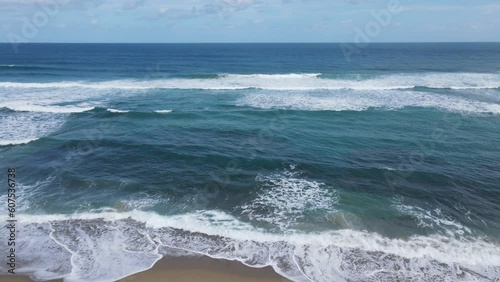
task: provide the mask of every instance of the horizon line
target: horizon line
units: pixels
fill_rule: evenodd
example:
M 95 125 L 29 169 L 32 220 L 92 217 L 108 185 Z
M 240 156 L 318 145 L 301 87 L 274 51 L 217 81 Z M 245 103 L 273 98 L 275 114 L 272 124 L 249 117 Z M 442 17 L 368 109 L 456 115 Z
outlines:
M 361 44 L 358 42 L 319 42 L 321 41 L 313 42 L 267 42 L 264 41 L 260 42 L 0 42 L 0 44 L 63 44 Z M 446 43 L 500 43 L 500 41 L 380 41 L 380 42 L 360 43 L 362 44 L 411 44 Z

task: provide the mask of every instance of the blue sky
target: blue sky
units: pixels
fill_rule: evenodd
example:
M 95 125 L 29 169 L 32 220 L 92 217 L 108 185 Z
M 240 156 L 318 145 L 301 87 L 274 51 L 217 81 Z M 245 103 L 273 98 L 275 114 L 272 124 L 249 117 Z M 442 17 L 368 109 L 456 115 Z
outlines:
M 470 0 L 274 0 L 86 0 L 0 0 L 0 41 L 7 42 L 14 40 L 26 42 L 351 42 L 362 39 L 372 42 L 474 41 L 500 41 L 500 1 Z

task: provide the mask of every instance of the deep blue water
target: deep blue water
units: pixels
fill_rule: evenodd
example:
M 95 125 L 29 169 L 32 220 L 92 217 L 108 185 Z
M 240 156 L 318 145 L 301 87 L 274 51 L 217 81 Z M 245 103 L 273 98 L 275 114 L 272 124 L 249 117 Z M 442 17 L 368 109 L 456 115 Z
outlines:
M 18 180 L 19 256 L 22 266 L 18 271 L 42 280 L 65 277 L 69 281 L 110 281 L 148 268 L 162 256 L 199 254 L 240 261 L 255 268 L 270 265 L 280 274 L 295 281 L 496 281 L 500 274 L 500 43 L 449 44 L 371 44 L 348 61 L 337 44 L 24 44 L 16 55 L 9 44 L 0 44 L 0 157 L 2 170 L 15 166 Z M 1 202 L 7 202 L 6 192 L 0 193 Z M 4 264 L 0 264 L 0 272 L 7 272 Z

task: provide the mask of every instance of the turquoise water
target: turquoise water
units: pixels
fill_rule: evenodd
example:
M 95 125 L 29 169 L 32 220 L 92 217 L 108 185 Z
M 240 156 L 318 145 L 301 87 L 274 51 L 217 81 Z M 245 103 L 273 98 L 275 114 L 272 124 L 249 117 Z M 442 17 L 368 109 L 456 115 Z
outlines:
M 17 169 L 20 272 L 42 280 L 65 277 L 69 281 L 111 281 L 148 268 L 163 256 L 203 254 L 220 259 L 238 260 L 253 267 L 269 266 L 293 281 L 496 281 L 500 276 L 500 44 L 372 44 L 348 62 L 337 44 L 27 44 L 15 55 L 8 44 L 0 45 L 0 158 L 3 169 L 13 166 Z M 2 191 L 0 198 L 5 203 L 8 196 Z M 8 272 L 2 263 L 0 272 Z

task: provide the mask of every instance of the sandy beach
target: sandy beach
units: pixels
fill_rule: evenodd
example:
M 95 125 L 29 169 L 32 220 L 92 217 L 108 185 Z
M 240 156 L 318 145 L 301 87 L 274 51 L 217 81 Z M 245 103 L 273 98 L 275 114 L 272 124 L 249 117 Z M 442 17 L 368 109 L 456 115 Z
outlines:
M 163 281 L 190 282 L 202 281 L 209 282 L 284 282 L 289 280 L 282 277 L 275 272 L 271 267 L 261 268 L 260 269 L 247 267 L 239 262 L 223 260 L 217 260 L 206 257 L 190 257 L 178 258 L 165 258 L 157 262 L 152 269 L 130 276 L 118 281 L 152 281 L 156 282 Z
M 29 278 L 29 277 L 17 275 L 4 275 L 0 276 L 0 281 L 3 282 L 25 282 L 34 281 Z
M 289 280 L 280 276 L 270 267 L 257 269 L 248 267 L 239 262 L 223 260 L 218 260 L 207 257 L 177 257 L 175 258 L 165 258 L 158 261 L 152 269 L 118 280 L 122 282 L 143 281 L 161 282 L 165 281 L 186 282 L 196 282 L 200 281 L 209 282 L 285 282 Z M 0 282 L 22 282 L 33 281 L 29 277 L 23 276 L 0 276 Z

